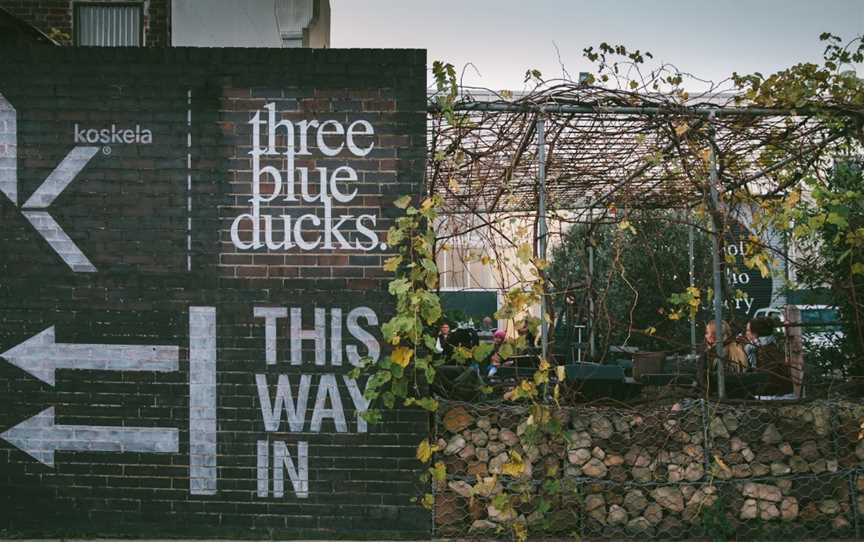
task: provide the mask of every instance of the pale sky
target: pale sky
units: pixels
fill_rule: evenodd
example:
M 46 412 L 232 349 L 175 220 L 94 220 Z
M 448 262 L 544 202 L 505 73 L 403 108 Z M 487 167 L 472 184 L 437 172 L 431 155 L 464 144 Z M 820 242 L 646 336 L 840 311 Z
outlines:
M 561 77 L 561 62 L 574 79 L 580 71 L 592 71 L 581 53 L 584 48 L 604 41 L 652 52 L 656 61 L 673 63 L 682 70 L 707 79 L 722 80 L 733 73 L 770 72 L 801 61 L 820 61 L 824 45 L 818 40 L 819 33 L 828 31 L 847 39 L 864 33 L 864 0 L 552 0 L 519 1 L 515 0 L 430 0 L 332 0 L 331 46 L 335 48 L 427 48 L 429 65 L 438 58 L 454 64 L 459 71 L 470 61 L 480 73 L 467 69 L 464 83 L 496 89 L 522 90 L 525 69 L 538 68 L 545 78 Z

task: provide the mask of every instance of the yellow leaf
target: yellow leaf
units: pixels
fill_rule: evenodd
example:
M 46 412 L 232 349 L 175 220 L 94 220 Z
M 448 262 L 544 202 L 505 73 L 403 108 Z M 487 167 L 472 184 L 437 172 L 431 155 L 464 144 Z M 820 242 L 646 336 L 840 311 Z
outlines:
M 449 180 L 448 185 L 449 189 L 455 194 L 458 194 L 460 191 L 460 187 L 458 182 L 455 177 L 451 177 Z
M 420 461 L 424 463 L 428 462 L 431 458 L 432 454 L 432 448 L 429 443 L 428 439 L 423 439 L 418 446 L 416 452 L 416 458 Z
M 528 531 L 527 527 L 525 523 L 519 522 L 515 522 L 512 526 L 515 542 L 526 542 L 528 538 Z
M 558 381 L 564 381 L 566 378 L 566 370 L 565 366 L 561 365 L 557 365 L 555 369 Z
M 656 327 L 652 326 L 651 326 L 645 329 L 646 334 L 652 336 L 655 334 L 656 334 Z
M 531 245 L 527 243 L 524 243 L 517 248 L 516 254 L 520 261 L 525 264 L 529 263 L 531 257 L 533 253 Z
M 860 263 L 854 263 L 851 268 L 851 273 L 854 274 L 864 274 L 864 264 Z
M 428 493 L 423 496 L 421 503 L 423 507 L 429 510 L 433 509 L 434 503 L 434 496 Z
M 410 360 L 413 355 L 413 350 L 410 348 L 401 346 L 394 349 L 390 356 L 391 360 L 394 364 L 398 365 L 404 368 L 409 364 Z
M 394 257 L 387 258 L 384 263 L 383 268 L 385 271 L 389 271 L 391 272 L 395 271 L 398 267 L 402 260 L 402 256 L 392 256 Z
M 525 467 L 521 456 L 516 452 L 511 450 L 509 453 L 510 457 L 510 461 L 506 463 L 502 466 L 502 472 L 503 474 L 515 477 L 521 476 Z
M 483 479 L 478 476 L 478 481 L 472 488 L 472 493 L 475 495 L 487 495 L 491 494 L 494 490 L 497 483 L 497 476 L 493 476 Z
M 394 201 L 394 205 L 398 208 L 403 209 L 407 208 L 411 201 L 411 195 L 405 195 Z

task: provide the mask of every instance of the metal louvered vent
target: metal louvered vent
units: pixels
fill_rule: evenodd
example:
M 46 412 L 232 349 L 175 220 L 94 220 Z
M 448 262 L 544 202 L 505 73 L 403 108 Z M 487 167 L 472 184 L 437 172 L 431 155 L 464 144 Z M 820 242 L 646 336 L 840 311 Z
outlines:
M 103 46 L 107 47 L 138 46 L 143 46 L 142 4 L 98 4 L 86 3 L 75 5 L 75 43 L 79 46 Z

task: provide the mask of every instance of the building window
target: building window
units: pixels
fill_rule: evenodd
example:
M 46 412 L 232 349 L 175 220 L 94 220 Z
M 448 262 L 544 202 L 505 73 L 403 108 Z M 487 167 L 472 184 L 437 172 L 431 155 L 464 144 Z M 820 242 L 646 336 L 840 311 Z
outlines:
M 143 45 L 143 9 L 141 3 L 75 3 L 74 19 L 74 25 L 75 45 L 80 46 L 96 46 L 115 47 L 130 46 L 134 47 Z

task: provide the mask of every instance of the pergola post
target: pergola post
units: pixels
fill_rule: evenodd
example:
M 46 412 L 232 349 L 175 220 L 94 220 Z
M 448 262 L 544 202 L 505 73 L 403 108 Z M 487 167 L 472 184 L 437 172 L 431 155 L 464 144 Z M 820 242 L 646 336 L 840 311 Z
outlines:
M 715 333 L 716 338 L 715 347 L 717 366 L 717 386 L 718 396 L 721 400 L 726 398 L 724 361 L 725 355 L 723 328 L 723 310 L 722 306 L 723 294 L 722 284 L 721 253 L 722 248 L 721 237 L 723 232 L 718 185 L 718 170 L 715 135 L 713 122 L 714 114 L 708 116 L 709 155 L 709 183 L 712 224 L 712 262 L 714 297 L 713 301 L 714 311 Z
M 688 252 L 689 274 L 689 287 L 695 287 L 695 261 L 694 238 L 694 227 L 688 215 Z M 690 316 L 690 340 L 691 354 L 696 355 L 696 343 L 697 339 L 696 332 L 696 323 L 695 316 Z
M 536 125 L 538 156 L 538 182 L 539 186 L 538 201 L 538 256 L 545 261 L 547 257 L 547 237 L 546 208 L 546 190 L 545 167 L 546 156 L 545 141 L 545 118 L 542 114 L 537 117 Z M 544 360 L 548 360 L 548 335 L 547 308 L 547 298 L 544 281 L 544 287 L 541 296 L 541 323 L 541 342 L 542 356 Z
M 593 361 L 596 359 L 595 344 L 595 314 L 594 291 L 594 247 L 593 238 L 589 241 L 588 252 L 588 270 L 587 274 L 588 310 L 588 329 L 589 351 L 589 360 Z

